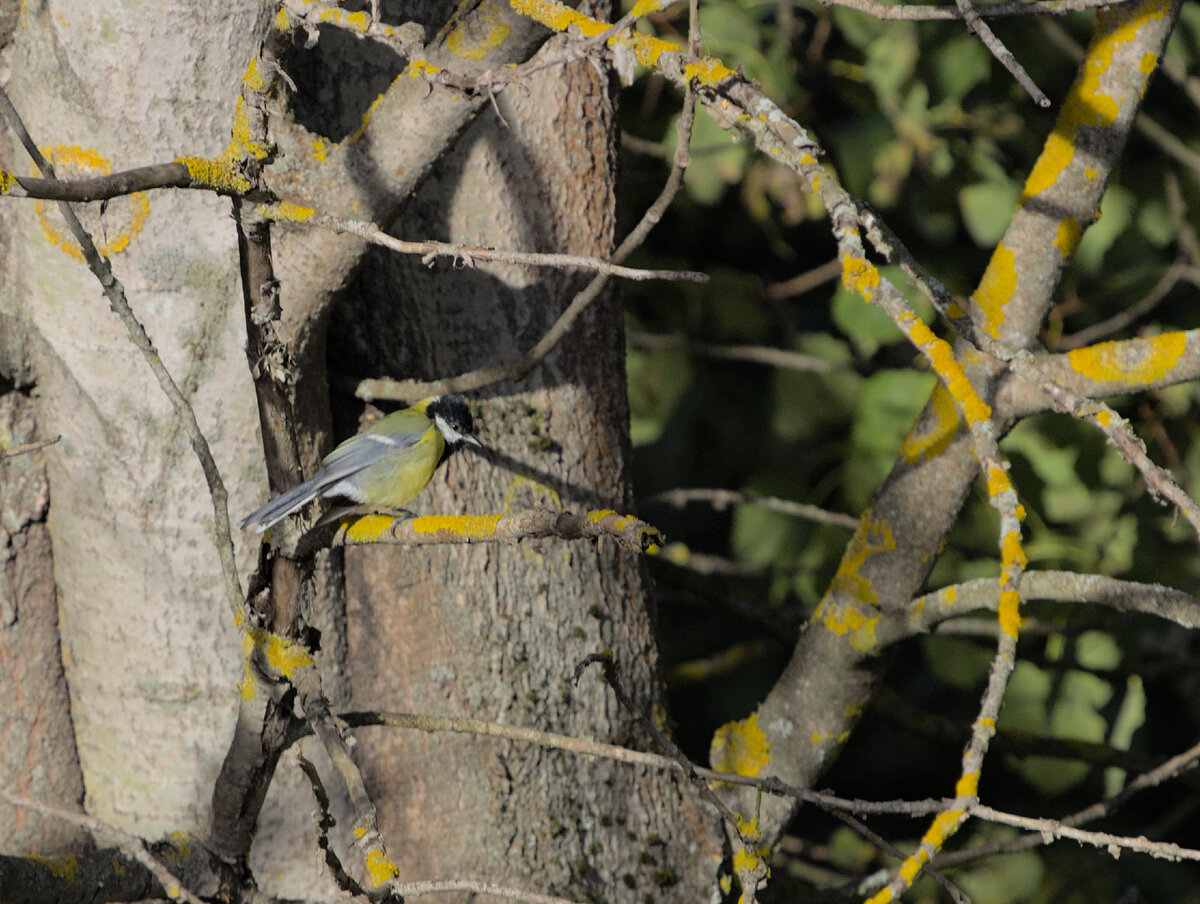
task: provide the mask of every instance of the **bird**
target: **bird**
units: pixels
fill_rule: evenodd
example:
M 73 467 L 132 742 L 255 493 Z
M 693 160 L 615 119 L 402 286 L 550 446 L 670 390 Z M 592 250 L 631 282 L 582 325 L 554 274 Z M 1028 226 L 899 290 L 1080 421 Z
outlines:
M 482 449 L 482 445 L 473 434 L 473 418 L 466 403 L 455 395 L 440 395 L 423 399 L 410 407 L 385 416 L 340 444 L 324 458 L 318 471 L 309 479 L 278 496 L 248 516 L 242 523 L 243 530 L 252 526 L 260 534 L 317 497 L 345 497 L 357 504 L 397 510 L 419 494 L 429 482 L 441 462 L 465 443 Z

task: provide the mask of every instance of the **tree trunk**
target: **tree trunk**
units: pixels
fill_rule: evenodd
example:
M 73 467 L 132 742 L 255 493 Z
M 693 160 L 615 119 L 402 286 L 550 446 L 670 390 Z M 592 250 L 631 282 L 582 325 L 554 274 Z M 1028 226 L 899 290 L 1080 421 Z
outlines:
M 632 555 L 606 543 L 593 546 L 550 541 L 526 546 L 352 550 L 347 553 L 351 679 L 355 707 L 456 714 L 615 742 L 648 743 L 594 667 L 573 683 L 573 668 L 588 654 L 611 648 L 621 665 L 627 690 L 645 713 L 661 721 L 663 700 L 643 569 Z M 385 833 L 394 840 L 405 878 L 473 877 L 572 896 L 608 900 L 699 900 L 712 894 L 722 844 L 717 819 L 701 811 L 674 777 L 545 750 L 460 736 L 428 736 L 375 728 L 361 738 L 358 755 L 379 794 Z M 497 97 L 498 112 L 483 113 L 400 220 L 399 237 L 595 255 L 612 252 L 614 108 L 607 75 L 581 63 L 547 72 Z M 490 453 L 459 452 L 416 504 L 421 513 L 488 513 L 528 507 L 630 510 L 628 422 L 621 309 L 610 291 L 533 376 L 494 387 L 475 403 L 478 432 Z M 433 378 L 515 359 L 540 339 L 586 279 L 498 264 L 451 273 L 444 265 L 432 272 L 418 260 L 375 255 L 348 299 L 372 298 L 370 305 L 347 301 L 336 310 L 331 339 L 333 372 L 361 373 L 363 367 L 401 377 Z

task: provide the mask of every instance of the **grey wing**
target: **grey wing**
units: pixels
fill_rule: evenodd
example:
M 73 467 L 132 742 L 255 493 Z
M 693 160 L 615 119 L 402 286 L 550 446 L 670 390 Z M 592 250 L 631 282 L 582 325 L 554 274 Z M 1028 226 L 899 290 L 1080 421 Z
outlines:
M 360 433 L 343 442 L 324 458 L 319 474 L 327 474 L 331 484 L 361 471 L 382 459 L 400 450 L 414 445 L 422 436 L 422 432 L 413 432 L 398 436 L 376 433 Z
M 361 493 L 352 480 L 354 476 L 389 455 L 414 444 L 420 439 L 421 433 L 410 433 L 395 437 L 382 434 L 363 433 L 350 438 L 334 449 L 323 461 L 321 467 L 313 477 L 272 500 L 243 520 L 243 529 L 253 524 L 260 533 L 318 496 L 331 495 L 344 495 L 356 502 L 362 502 Z

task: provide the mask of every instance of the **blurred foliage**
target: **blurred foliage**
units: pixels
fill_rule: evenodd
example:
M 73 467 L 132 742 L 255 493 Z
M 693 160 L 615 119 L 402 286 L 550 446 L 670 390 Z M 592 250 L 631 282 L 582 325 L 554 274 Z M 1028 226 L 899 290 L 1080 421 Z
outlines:
M 836 256 L 822 208 L 790 175 L 698 112 L 685 188 L 637 257 L 638 265 L 702 268 L 714 277 L 707 286 L 627 283 L 624 295 L 630 333 L 668 334 L 682 340 L 668 349 L 631 344 L 628 367 L 639 510 L 691 553 L 653 567 L 677 734 L 692 756 L 704 760 L 714 727 L 751 711 L 783 668 L 800 627 L 828 587 L 850 532 L 757 507 L 667 506 L 654 495 L 673 488 L 710 487 L 781 497 L 856 516 L 870 503 L 935 380 L 885 316 L 831 279 L 792 297 L 782 284 Z M 952 22 L 880 22 L 843 8 L 746 0 L 705 0 L 700 10 L 705 51 L 740 69 L 819 140 L 847 189 L 875 206 L 923 265 L 959 296 L 970 294 L 1014 211 L 1022 184 L 1053 125 L 966 29 Z M 1200 659 L 1195 638 L 1169 624 L 1090 606 L 1030 603 L 1026 614 L 1040 629 L 1026 634 L 983 783 L 983 801 L 1018 812 L 1058 817 L 1121 789 L 1126 778 L 1193 744 L 1200 733 Z M 1200 591 L 1200 563 L 1188 525 L 1151 499 L 1135 471 L 1091 427 L 1045 413 L 1019 424 L 1001 444 L 1028 515 L 1029 567 L 1096 573 Z M 825 782 L 848 797 L 941 797 L 950 791 L 994 647 L 986 636 L 939 634 L 901 645 L 889 662 L 885 697 L 869 710 Z M 1052 350 L 1077 331 L 1103 323 L 1147 295 L 1172 263 L 1195 253 L 1199 166 L 1139 133 L 1134 136 L 1063 284 L 1041 339 Z M 1200 869 L 1061 844 L 969 863 L 950 875 L 977 902 L 1117 900 L 1200 901 Z M 644 72 L 623 96 L 622 223 L 629 229 L 661 189 L 676 141 L 679 95 Z M 893 862 L 836 821 L 807 811 L 777 862 L 767 900 L 797 900 Z M 1190 384 L 1111 401 L 1194 497 L 1200 490 L 1200 391 Z M 993 27 L 1056 105 L 1076 75 L 1069 44 L 1087 45 L 1093 16 L 1073 13 L 1053 20 L 997 19 Z M 928 582 L 931 589 L 997 573 L 997 518 L 977 486 Z M 1139 795 L 1100 828 L 1200 845 L 1199 795 L 1176 784 Z M 1146 116 L 1170 132 L 1187 154 L 1200 155 L 1200 118 L 1182 86 L 1160 75 L 1146 96 Z M 1200 326 L 1197 287 L 1181 280 L 1137 320 L 1102 339 Z M 763 346 L 811 355 L 828 365 L 821 371 L 787 369 L 710 357 L 702 344 Z M 1189 2 L 1165 58 L 1188 73 L 1200 63 L 1200 8 Z M 675 6 L 638 26 L 681 41 L 687 34 L 687 7 Z M 880 818 L 871 827 L 904 849 L 918 837 L 924 821 Z M 971 848 L 1015 837 L 1010 830 L 973 823 L 955 845 Z M 950 335 L 899 272 L 888 271 L 928 324 Z M 908 899 L 944 900 L 944 892 L 924 879 Z

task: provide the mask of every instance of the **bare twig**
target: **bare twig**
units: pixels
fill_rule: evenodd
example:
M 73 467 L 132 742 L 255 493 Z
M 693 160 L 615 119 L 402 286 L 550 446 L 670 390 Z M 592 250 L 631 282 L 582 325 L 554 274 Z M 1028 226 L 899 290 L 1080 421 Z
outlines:
M 1068 826 L 1057 820 L 1026 817 L 1007 813 L 976 803 L 971 809 L 972 815 L 993 822 L 1020 828 L 1037 833 L 1044 839 L 1054 840 L 1064 838 L 1101 848 L 1115 856 L 1124 851 L 1131 851 L 1170 861 L 1187 860 L 1200 861 L 1200 850 L 1185 848 L 1173 843 L 1154 842 L 1144 838 L 1134 838 L 1107 833 L 1082 830 Z
M 858 519 L 852 516 L 825 510 L 815 506 L 783 499 L 729 490 L 696 488 L 668 490 L 646 498 L 645 503 L 660 503 L 677 507 L 682 507 L 692 502 L 707 502 L 720 512 L 731 505 L 750 505 L 817 522 L 853 529 L 858 526 Z
M 53 438 L 6 448 L 0 448 L 0 462 L 22 455 L 31 453 L 42 449 L 61 441 L 62 436 L 57 436 Z
M 828 5 L 835 5 L 857 10 L 878 19 L 919 21 L 964 19 L 963 13 L 958 6 L 933 6 L 914 4 L 892 4 L 876 0 L 822 0 Z M 1050 14 L 1058 15 L 1114 4 L 1106 0 L 1046 0 L 1046 2 L 1019 2 L 987 4 L 977 9 L 978 15 L 984 18 Z
M 339 888 L 354 896 L 367 896 L 367 891 L 357 881 L 346 872 L 337 854 L 330 845 L 328 833 L 335 823 L 330 813 L 330 801 L 316 767 L 297 750 L 294 751 L 298 766 L 307 779 L 317 803 L 317 809 L 314 814 L 318 846 L 323 853 L 326 865 Z
M 195 183 L 185 165 L 180 162 L 152 165 L 95 177 L 66 180 L 51 177 L 39 178 L 11 175 L 17 187 L 9 192 L 10 196 L 81 203 L 104 200 L 158 188 L 212 188 Z
M 597 756 L 629 764 L 687 774 L 685 765 L 672 756 L 639 751 L 592 740 L 470 718 L 407 713 L 359 711 L 342 714 L 338 719 L 351 727 L 388 726 L 431 732 L 461 733 L 532 744 L 584 756 Z M 954 799 L 876 801 L 850 799 L 796 787 L 769 776 L 746 776 L 693 766 L 696 775 L 708 781 L 749 786 L 771 795 L 790 797 L 833 810 L 862 814 L 891 814 L 917 818 L 945 812 L 954 806 Z M 1194 768 L 1200 760 L 1200 743 L 1130 782 L 1121 793 L 1061 821 L 1047 820 L 1050 836 L 1077 837 L 1053 830 L 1056 823 L 1068 828 L 1106 815 L 1141 790 L 1153 787 Z M 1200 852 L 1168 844 L 1148 846 L 1144 839 L 1104 835 L 1104 846 L 1169 858 L 1182 850 L 1187 859 L 1200 859 Z M 982 805 L 972 805 L 969 813 L 982 819 L 1011 824 L 1020 819 Z M 938 862 L 944 868 L 974 858 L 979 852 L 974 851 L 940 855 Z M 1041 820 L 1023 849 L 1055 840 L 1047 836 Z M 293 743 L 308 734 L 311 729 L 300 724 L 287 740 Z M 1091 836 L 1077 839 L 1099 844 L 1096 833 L 1082 833 Z M 1002 845 L 986 853 L 1002 853 Z
M 91 816 L 66 810 L 12 794 L 0 788 L 0 796 L 14 806 L 32 810 L 47 816 L 59 819 L 98 834 L 112 839 L 120 849 L 147 869 L 160 884 L 164 893 L 173 900 L 182 901 L 192 904 L 204 904 L 201 900 L 184 886 L 180 879 L 170 872 L 150 851 L 144 840 Z
M 444 892 L 457 891 L 521 901 L 526 901 L 532 904 L 578 904 L 568 899 L 479 881 L 464 879 L 450 879 L 400 883 L 397 887 L 405 897 Z
M 975 33 L 987 49 L 1010 73 L 1018 83 L 1033 99 L 1038 106 L 1048 108 L 1051 104 L 1050 100 L 1033 82 L 1026 71 L 981 17 L 979 9 L 969 0 L 956 0 L 956 5 L 969 33 Z
M 662 335 L 630 330 L 627 334 L 627 340 L 634 348 L 669 348 L 680 347 L 692 352 L 715 359 L 747 361 L 799 372 L 830 373 L 837 369 L 836 365 L 822 358 L 793 351 L 762 346 L 742 345 L 726 345 L 693 340 L 681 335 Z
M 614 263 L 591 257 L 565 254 L 516 251 L 429 241 L 407 241 L 394 238 L 373 224 L 317 213 L 298 218 L 294 204 L 261 204 L 258 213 L 265 218 L 286 221 L 301 220 L 337 233 L 350 233 L 399 253 L 421 255 L 424 262 L 429 265 L 438 257 L 450 258 L 458 266 L 473 267 L 480 262 L 499 262 L 520 265 L 585 270 L 633 280 L 651 280 L 656 279 L 705 283 L 709 278 L 706 274 L 694 271 L 650 270 L 624 267 Z
M 1177 261 L 1165 270 L 1154 286 L 1140 299 L 1106 320 L 1063 337 L 1056 344 L 1056 349 L 1067 350 L 1083 347 L 1120 331 L 1151 311 L 1161 302 L 1180 281 L 1185 279 L 1193 285 L 1200 287 L 1200 268 Z
M 826 263 L 786 280 L 768 285 L 762 290 L 765 297 L 775 302 L 805 294 L 820 285 L 838 278 L 842 271 L 841 262 L 835 258 Z

